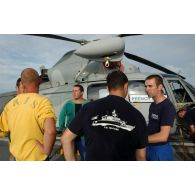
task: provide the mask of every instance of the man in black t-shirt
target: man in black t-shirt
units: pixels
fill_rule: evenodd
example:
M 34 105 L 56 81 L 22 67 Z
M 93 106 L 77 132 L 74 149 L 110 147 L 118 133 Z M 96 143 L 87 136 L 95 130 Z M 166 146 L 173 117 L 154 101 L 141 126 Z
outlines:
M 107 97 L 98 100 L 87 104 L 79 111 L 71 123 L 68 128 L 63 134 L 61 138 L 62 143 L 65 157 L 66 160 L 75 160 L 74 151 L 74 147 L 73 142 L 75 138 L 81 134 L 84 134 L 86 143 L 86 160 L 105 160 L 109 161 L 114 160 L 145 160 L 145 149 L 147 141 L 146 127 L 146 123 L 144 118 L 141 113 L 137 110 L 125 100 L 125 98 L 128 92 L 128 80 L 125 74 L 119 71 L 114 71 L 107 76 L 107 82 L 109 93 Z

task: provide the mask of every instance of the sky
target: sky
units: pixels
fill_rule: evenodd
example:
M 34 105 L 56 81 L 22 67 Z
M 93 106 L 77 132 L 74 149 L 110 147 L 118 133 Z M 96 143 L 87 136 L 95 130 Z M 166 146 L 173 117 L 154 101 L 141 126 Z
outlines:
M 75 43 L 39 37 L 30 36 L 19 34 L 0 34 L 0 93 L 15 90 L 15 83 L 21 72 L 24 68 L 31 67 L 35 68 L 40 74 L 40 68 L 43 64 L 47 68 L 51 68 L 65 53 L 73 49 L 77 49 L 81 46 Z M 142 57 L 174 71 L 186 77 L 186 81 L 190 82 L 191 84 L 195 85 L 195 57 L 194 53 L 195 49 L 195 34 L 145 34 L 138 36 L 124 37 L 125 45 L 125 51 L 132 54 Z M 82 39 L 93 40 L 99 38 L 99 39 L 116 36 L 112 34 L 62 34 L 60 35 L 75 39 Z M 129 60 L 129 63 L 139 66 L 141 71 L 153 72 L 157 72 L 157 71 L 142 64 Z

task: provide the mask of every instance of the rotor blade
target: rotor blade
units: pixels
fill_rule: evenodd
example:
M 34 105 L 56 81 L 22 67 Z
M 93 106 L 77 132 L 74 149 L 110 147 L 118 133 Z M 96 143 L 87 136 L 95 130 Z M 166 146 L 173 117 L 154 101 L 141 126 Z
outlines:
M 138 36 L 143 34 L 119 34 L 118 37 L 122 37 L 121 38 L 123 37 L 132 36 Z
M 154 68 L 158 70 L 162 71 L 168 74 L 172 74 L 177 75 L 184 79 L 186 78 L 168 69 L 157 64 L 143 58 L 139 57 L 135 55 L 124 52 L 124 55 L 128 58 L 135 61 L 139 62 Z
M 35 36 L 49 38 L 61 40 L 73 42 L 78 43 L 82 45 L 86 44 L 87 43 L 89 42 L 85 40 L 77 40 L 61 36 L 57 35 L 49 34 L 25 34 L 28 35 Z

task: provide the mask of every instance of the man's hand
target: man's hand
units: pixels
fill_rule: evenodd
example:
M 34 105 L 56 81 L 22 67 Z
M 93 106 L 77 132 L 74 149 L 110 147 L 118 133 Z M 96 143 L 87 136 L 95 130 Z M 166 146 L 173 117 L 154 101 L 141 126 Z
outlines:
M 44 145 L 42 144 L 37 140 L 36 139 L 36 144 L 42 154 L 46 154 L 44 149 Z

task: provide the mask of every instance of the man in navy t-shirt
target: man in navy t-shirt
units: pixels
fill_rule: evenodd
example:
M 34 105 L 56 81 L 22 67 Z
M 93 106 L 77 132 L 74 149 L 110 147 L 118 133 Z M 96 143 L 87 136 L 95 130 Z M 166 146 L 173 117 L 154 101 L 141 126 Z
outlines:
M 86 160 L 100 161 L 123 160 L 145 160 L 145 148 L 147 143 L 147 139 L 146 124 L 145 120 L 141 113 L 125 100 L 125 98 L 128 92 L 128 80 L 125 74 L 119 71 L 114 71 L 107 76 L 107 82 L 109 93 L 107 97 L 98 100 L 87 104 L 79 111 L 67 129 L 66 129 L 61 138 L 62 143 L 65 157 L 66 160 L 75 160 L 73 140 L 79 135 L 83 133 L 85 137 L 86 145 Z
M 162 78 L 158 75 L 151 75 L 145 79 L 145 88 L 147 93 L 149 97 L 153 98 L 154 102 L 151 105 L 149 111 L 149 122 L 147 130 L 148 130 L 148 144 L 146 148 L 146 156 L 147 160 L 162 161 L 169 160 L 173 160 L 173 153 L 171 145 L 169 145 L 168 138 L 175 119 L 176 113 L 175 109 L 172 103 L 164 96 L 162 91 L 163 87 L 163 82 Z
M 190 132 L 190 134 L 191 138 L 195 139 L 195 107 L 192 103 L 192 108 L 190 105 L 188 109 L 188 107 L 185 107 L 179 110 L 178 113 L 179 118 L 185 119 L 183 120 L 186 122 L 187 126 L 187 128 Z

